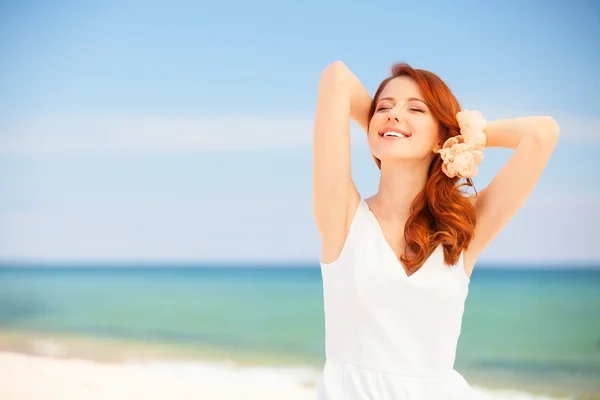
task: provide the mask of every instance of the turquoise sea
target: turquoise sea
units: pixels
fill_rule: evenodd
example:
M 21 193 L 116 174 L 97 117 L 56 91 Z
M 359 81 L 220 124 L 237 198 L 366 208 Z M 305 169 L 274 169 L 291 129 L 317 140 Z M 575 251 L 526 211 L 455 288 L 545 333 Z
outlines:
M 241 364 L 258 365 L 305 365 L 319 369 L 324 361 L 324 329 L 321 273 L 318 267 L 306 266 L 212 266 L 186 267 L 83 266 L 79 267 L 51 266 L 35 267 L 6 265 L 0 268 L 0 349 L 65 356 L 84 356 L 101 359 L 147 358 L 158 359 L 229 359 Z M 477 266 L 471 280 L 455 368 L 475 386 L 519 389 L 534 392 L 594 398 L 600 395 L 600 268 L 492 268 Z

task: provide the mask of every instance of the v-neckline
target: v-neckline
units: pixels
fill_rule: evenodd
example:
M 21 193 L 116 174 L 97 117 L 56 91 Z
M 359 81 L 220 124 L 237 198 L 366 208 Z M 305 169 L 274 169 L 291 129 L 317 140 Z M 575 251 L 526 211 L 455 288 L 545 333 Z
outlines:
M 437 251 L 439 247 L 439 244 L 434 251 L 416 271 L 409 275 L 408 276 L 407 270 L 402 262 L 399 257 L 397 257 L 392 247 L 386 238 L 381 225 L 377 217 L 368 204 L 365 199 L 361 199 L 368 211 L 372 216 L 375 221 L 375 224 L 381 238 L 385 244 L 385 246 L 391 255 L 393 259 L 395 259 L 397 264 L 402 270 L 403 274 L 407 279 L 411 279 L 418 273 L 423 269 L 430 260 L 433 253 Z

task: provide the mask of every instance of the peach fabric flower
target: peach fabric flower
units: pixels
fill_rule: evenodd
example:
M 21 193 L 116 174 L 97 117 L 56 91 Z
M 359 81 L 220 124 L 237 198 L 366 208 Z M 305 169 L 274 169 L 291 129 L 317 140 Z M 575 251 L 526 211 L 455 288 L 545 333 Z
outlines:
M 484 130 L 487 123 L 479 111 L 463 110 L 456 115 L 462 134 L 447 139 L 442 148 L 438 152 L 443 160 L 442 171 L 449 177 L 470 178 L 476 176 L 478 172 L 478 166 L 484 157 L 482 151 L 484 148 L 487 140 Z
M 487 124 L 486 120 L 480 112 L 476 110 L 469 110 L 467 109 L 457 113 L 456 117 L 460 128 L 461 135 L 464 136 L 467 141 L 475 143 L 476 147 L 481 151 L 485 147 L 487 139 L 484 130 L 486 128 Z

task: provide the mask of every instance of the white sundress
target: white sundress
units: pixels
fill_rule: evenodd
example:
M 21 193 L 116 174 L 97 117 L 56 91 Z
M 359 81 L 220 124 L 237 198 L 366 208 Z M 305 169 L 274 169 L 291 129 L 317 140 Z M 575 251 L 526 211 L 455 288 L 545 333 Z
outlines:
M 464 270 L 463 253 L 454 267 L 446 265 L 441 244 L 431 255 L 418 271 L 408 276 L 383 235 L 380 224 L 362 197 L 353 218 L 345 244 L 338 259 L 331 263 L 321 263 L 325 321 L 326 360 L 317 389 L 317 400 L 467 400 L 472 398 L 471 387 L 454 368 L 457 343 L 460 335 L 465 301 L 468 293 L 469 279 Z

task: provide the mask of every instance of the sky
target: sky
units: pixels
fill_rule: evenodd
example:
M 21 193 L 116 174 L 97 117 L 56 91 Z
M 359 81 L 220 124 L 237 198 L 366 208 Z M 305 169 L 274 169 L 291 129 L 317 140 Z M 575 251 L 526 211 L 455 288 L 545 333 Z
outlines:
M 332 1 L 275 2 L 235 0 L 226 2 L 162 2 L 146 1 L 68 2 L 0 2 L 0 262 L 75 264 L 257 263 L 318 265 L 320 242 L 312 214 L 312 130 L 319 73 L 332 61 L 343 60 L 372 94 L 398 60 L 436 73 L 450 86 L 464 108 L 480 110 L 489 120 L 532 115 L 551 115 L 561 127 L 561 140 L 539 183 L 525 205 L 480 257 L 481 264 L 550 265 L 600 264 L 600 187 L 598 173 L 600 166 L 600 5 L 587 1 L 428 2 L 382 1 L 369 3 Z M 371 158 L 364 133 L 352 123 L 352 175 L 363 198 L 377 192 L 379 172 Z M 510 157 L 510 149 L 487 149 L 475 185 L 481 191 Z

